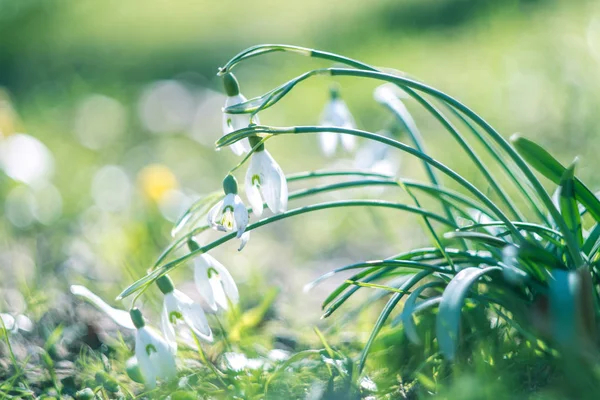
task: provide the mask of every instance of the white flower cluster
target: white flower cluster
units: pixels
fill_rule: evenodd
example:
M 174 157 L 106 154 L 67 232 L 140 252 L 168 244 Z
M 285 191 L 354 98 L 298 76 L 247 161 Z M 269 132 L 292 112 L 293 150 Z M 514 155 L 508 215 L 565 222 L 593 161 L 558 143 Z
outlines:
M 163 295 L 163 304 L 161 316 L 162 335 L 147 325 L 139 308 L 132 308 L 129 313 L 112 307 L 86 288 L 78 285 L 71 286 L 72 293 L 86 299 L 103 311 L 118 324 L 127 329 L 135 330 L 135 356 L 147 388 L 155 388 L 158 380 L 170 380 L 177 374 L 175 355 L 178 349 L 177 336 L 191 332 L 198 338 L 207 342 L 213 342 L 213 336 L 206 314 L 226 310 L 239 301 L 238 289 L 232 276 L 222 264 L 209 254 L 202 253 L 194 259 L 194 282 L 204 304 L 195 303 L 189 296 L 175 289 L 171 279 L 166 274 L 157 279 L 156 283 Z M 251 136 L 229 146 L 237 156 L 253 151 L 245 177 L 245 192 L 253 214 L 257 217 L 262 216 L 265 206 L 274 214 L 287 211 L 288 191 L 286 178 L 280 166 L 266 149 L 261 137 Z M 215 230 L 225 232 L 236 232 L 236 237 L 241 240 L 240 251 L 250 238 L 246 229 L 249 223 L 249 212 L 239 195 L 237 180 L 229 173 L 223 181 L 224 196 L 207 214 L 208 224 Z M 355 123 L 345 103 L 340 99 L 337 91 L 332 91 L 331 99 L 322 116 L 322 125 L 354 129 Z M 354 136 L 328 132 L 319 136 L 323 152 L 327 155 L 333 154 L 339 139 L 348 151 L 354 148 Z M 252 118 L 247 114 L 233 114 L 223 113 L 223 135 L 245 128 L 252 123 L 259 123 L 256 115 Z M 246 98 L 240 94 L 236 78 L 228 72 L 224 80 L 227 97 L 225 108 L 244 102 Z M 188 242 L 191 252 L 201 249 L 191 238 Z

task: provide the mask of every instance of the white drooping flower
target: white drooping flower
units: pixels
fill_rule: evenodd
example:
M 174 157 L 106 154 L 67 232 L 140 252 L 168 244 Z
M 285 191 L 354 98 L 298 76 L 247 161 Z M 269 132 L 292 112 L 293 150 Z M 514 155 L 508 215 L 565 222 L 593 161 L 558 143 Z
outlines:
M 215 311 L 220 309 L 225 310 L 229 309 L 229 304 L 236 304 L 239 300 L 239 294 L 238 289 L 233 278 L 227 269 L 222 264 L 209 254 L 205 253 L 194 259 L 194 278 L 197 289 L 202 298 L 211 309 Z
M 135 329 L 129 313 L 126 311 L 113 308 L 98 296 L 85 287 L 80 285 L 71 285 L 70 290 L 74 295 L 82 297 L 94 305 L 102 311 L 116 323 L 121 326 L 128 329 Z
M 225 108 L 239 104 L 248 100 L 239 92 L 239 85 L 234 75 L 228 72 L 224 77 L 224 84 L 227 96 L 224 109 Z M 235 114 L 223 113 L 223 136 L 234 131 L 248 127 L 251 123 L 250 114 Z M 239 156 L 250 151 L 250 146 L 247 138 L 243 139 L 230 145 L 231 150 L 237 155 Z M 252 122 L 259 124 L 259 120 L 257 116 L 255 116 Z
M 135 340 L 135 353 L 146 387 L 152 389 L 156 387 L 157 379 L 170 380 L 176 377 L 176 366 L 175 359 L 170 346 L 157 332 L 145 325 L 144 319 L 139 309 L 135 308 L 130 311 L 131 319 L 136 329 Z
M 165 338 L 173 350 L 177 350 L 176 333 L 176 329 L 179 324 L 184 324 L 198 337 L 209 342 L 213 341 L 212 332 L 205 314 L 200 304 L 195 303 L 192 299 L 180 291 L 175 289 L 170 278 L 165 275 L 156 281 L 159 288 L 164 295 L 163 306 L 163 310 L 161 316 L 161 326 L 163 334 Z
M 274 213 L 280 213 L 287 210 L 288 194 L 287 180 L 281 168 L 268 151 L 267 152 L 262 145 L 253 154 L 245 178 L 245 191 L 253 212 L 257 216 L 261 216 L 263 211 L 263 201 L 267 203 L 268 208 Z
M 399 167 L 399 159 L 389 146 L 383 143 L 376 141 L 368 141 L 357 150 L 354 161 L 354 167 L 360 170 L 367 170 L 372 172 L 390 176 L 395 176 Z M 382 131 L 377 133 L 383 136 L 388 136 L 387 132 Z
M 236 237 L 242 240 L 239 250 L 244 247 L 249 237 L 249 233 L 245 231 L 249 221 L 249 217 L 247 209 L 237 192 L 237 180 L 231 175 L 227 175 L 223 182 L 223 186 L 225 194 L 225 198 L 211 208 L 207 216 L 209 225 L 214 229 L 225 232 L 237 231 Z
M 356 125 L 355 121 L 346 104 L 339 96 L 338 88 L 332 88 L 329 102 L 327 103 L 321 116 L 320 126 L 329 126 L 350 129 L 354 129 Z M 348 151 L 354 150 L 356 140 L 355 136 L 347 134 L 339 134 L 331 132 L 322 132 L 318 134 L 321 149 L 326 156 L 330 156 L 334 154 L 340 139 L 343 147 Z

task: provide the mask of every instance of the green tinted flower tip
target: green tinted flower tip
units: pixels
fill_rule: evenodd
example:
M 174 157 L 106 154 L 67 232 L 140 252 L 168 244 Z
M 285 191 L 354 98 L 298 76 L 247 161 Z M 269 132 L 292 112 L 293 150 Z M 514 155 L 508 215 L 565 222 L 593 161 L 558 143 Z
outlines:
M 232 194 L 236 195 L 238 192 L 238 186 L 236 178 L 232 175 L 228 174 L 223 181 L 223 189 L 225 194 Z
M 137 330 L 138 329 L 143 328 L 145 325 L 144 318 L 141 312 L 138 308 L 134 308 L 130 310 L 130 316 L 133 323 Z
M 174 291 L 174 287 L 173 283 L 170 277 L 166 275 L 164 275 L 158 279 L 157 278 L 156 283 L 162 293 L 166 294 Z
M 253 135 L 248 138 L 250 143 L 251 148 L 256 148 L 254 147 L 260 144 L 260 145 L 255 151 L 257 152 L 264 151 L 264 143 L 261 143 L 262 138 L 261 138 L 256 135 Z
M 239 88 L 239 84 L 235 76 L 231 73 L 226 73 L 223 78 L 223 81 L 226 94 L 231 97 L 239 95 L 240 91 Z
M 334 85 L 330 86 L 330 98 L 332 99 L 336 99 L 340 97 L 340 90 L 338 85 Z

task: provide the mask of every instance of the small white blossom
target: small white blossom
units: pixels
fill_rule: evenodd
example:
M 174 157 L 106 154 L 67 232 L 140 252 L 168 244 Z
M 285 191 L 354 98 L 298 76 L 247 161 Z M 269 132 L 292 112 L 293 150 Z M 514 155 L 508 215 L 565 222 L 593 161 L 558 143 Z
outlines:
M 205 253 L 194 259 L 194 278 L 197 289 L 202 298 L 211 309 L 215 311 L 219 309 L 226 310 L 229 308 L 229 303 L 236 304 L 239 300 L 239 294 L 238 289 L 233 278 L 227 269 L 222 264 L 209 254 Z
M 237 238 L 240 238 L 244 232 L 249 220 L 248 212 L 239 195 L 231 193 L 229 193 L 208 212 L 208 222 L 214 229 L 225 232 L 237 231 Z
M 130 311 L 132 321 L 136 328 L 135 341 L 135 353 L 146 387 L 152 389 L 156 387 L 157 379 L 170 380 L 176 377 L 176 366 L 175 359 L 170 346 L 157 332 L 145 325 L 141 312 L 136 308 Z
M 163 310 L 161 316 L 161 324 L 163 335 L 173 350 L 177 350 L 176 333 L 176 329 L 178 325 L 183 324 L 189 328 L 198 337 L 209 342 L 213 342 L 212 333 L 205 314 L 201 306 L 195 302 L 179 290 L 174 289 L 172 282 L 169 277 L 163 276 L 156 281 L 159 288 L 164 295 L 163 306 Z
M 245 178 L 245 191 L 253 212 L 257 216 L 261 216 L 263 211 L 263 199 L 267 204 L 268 208 L 274 213 L 280 213 L 287 210 L 288 192 L 287 182 L 283 171 L 267 150 L 262 150 L 255 152 L 252 156 Z
M 223 113 L 223 135 L 226 135 L 234 131 L 248 127 L 251 123 L 250 114 L 235 114 Z M 247 100 L 239 91 L 239 86 L 235 77 L 231 73 L 225 74 L 224 81 L 225 88 L 228 96 L 225 103 L 225 108 L 245 102 Z M 229 146 L 236 155 L 239 156 L 250 151 L 251 148 L 247 138 L 245 138 Z M 258 116 L 254 116 L 252 123 L 260 124 Z
M 321 117 L 320 126 L 329 126 L 350 129 L 355 129 L 356 125 L 355 121 L 346 104 L 339 96 L 338 90 L 332 89 L 331 94 L 331 98 L 325 107 Z M 341 140 L 342 145 L 346 151 L 351 151 L 354 149 L 356 140 L 355 136 L 347 134 L 338 134 L 330 132 L 321 132 L 319 135 L 319 140 L 322 151 L 327 156 L 333 155 L 337 147 L 338 141 Z
M 70 290 L 74 295 L 82 297 L 94 305 L 112 319 L 116 323 L 121 326 L 128 329 L 135 329 L 130 317 L 129 313 L 123 310 L 116 309 L 107 304 L 105 301 L 85 287 L 81 285 L 71 285 Z

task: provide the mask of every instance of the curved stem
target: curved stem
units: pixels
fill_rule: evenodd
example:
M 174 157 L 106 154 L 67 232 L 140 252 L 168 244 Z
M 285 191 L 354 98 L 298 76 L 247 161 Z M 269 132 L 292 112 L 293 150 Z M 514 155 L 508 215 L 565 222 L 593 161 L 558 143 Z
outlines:
M 332 53 L 328 53 L 295 46 L 281 45 L 264 45 L 254 47 L 252 51 L 245 57 L 242 52 L 234 63 L 228 63 L 229 68 L 243 59 L 273 51 L 291 51 L 312 57 L 322 58 L 341 62 L 360 69 L 332 68 L 327 69 L 332 76 L 357 76 L 377 79 L 393 83 L 403 88 L 408 87 L 424 92 L 445 102 L 461 112 L 482 128 L 513 160 L 517 166 L 525 175 L 559 227 L 564 236 L 567 247 L 575 263 L 576 268 L 585 264 L 576 241 L 547 192 L 524 160 L 515 150 L 489 123 L 458 100 L 432 87 L 408 78 L 381 72 L 376 68 L 365 63 Z M 312 75 L 318 75 L 323 74 L 322 70 L 311 70 Z M 270 106 L 266 104 L 261 105 L 261 109 Z M 302 80 L 307 79 L 306 73 Z
M 521 240 L 525 239 L 515 227 L 507 216 L 484 194 L 470 182 L 456 172 L 437 160 L 403 143 L 387 137 L 369 132 L 353 129 L 334 127 L 308 126 L 286 127 L 282 128 L 262 126 L 253 126 L 236 131 L 222 137 L 217 142 L 218 147 L 227 145 L 259 132 L 265 132 L 273 135 L 292 134 L 315 133 L 323 132 L 334 133 L 342 133 L 349 134 L 380 142 L 399 149 L 412 155 L 428 163 L 448 176 L 468 190 L 492 211 L 501 220 L 506 223 L 513 234 Z
M 292 210 L 263 219 L 247 226 L 246 231 L 250 231 L 274 222 L 291 217 L 315 211 L 335 208 L 360 206 L 390 208 L 406 211 L 414 214 L 426 216 L 432 219 L 454 228 L 457 228 L 452 222 L 441 216 L 435 213 L 415 207 L 386 201 L 366 200 L 347 200 L 345 201 L 339 201 L 327 202 L 303 207 Z M 154 281 L 182 263 L 223 244 L 236 237 L 237 232 L 231 232 L 212 242 L 200 248 L 170 262 L 169 262 L 154 270 L 125 289 L 116 299 L 122 299 L 141 289 Z

